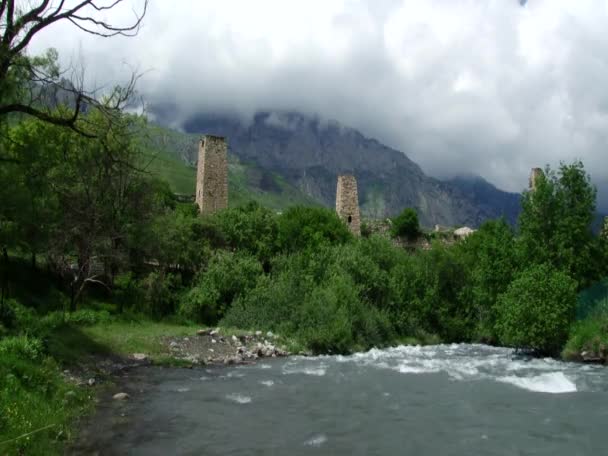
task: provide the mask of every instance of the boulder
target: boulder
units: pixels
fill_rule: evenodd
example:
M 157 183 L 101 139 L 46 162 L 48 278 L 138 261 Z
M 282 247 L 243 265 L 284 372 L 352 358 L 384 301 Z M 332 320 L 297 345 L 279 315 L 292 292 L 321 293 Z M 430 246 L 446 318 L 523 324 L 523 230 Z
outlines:
M 144 362 L 148 360 L 148 356 L 146 354 L 140 353 L 135 353 L 131 355 L 131 358 L 136 361 Z M 171 345 L 172 347 L 177 346 L 177 344 L 175 345 Z
M 115 400 L 126 400 L 130 398 L 130 396 L 126 393 L 122 392 L 114 395 L 113 398 Z

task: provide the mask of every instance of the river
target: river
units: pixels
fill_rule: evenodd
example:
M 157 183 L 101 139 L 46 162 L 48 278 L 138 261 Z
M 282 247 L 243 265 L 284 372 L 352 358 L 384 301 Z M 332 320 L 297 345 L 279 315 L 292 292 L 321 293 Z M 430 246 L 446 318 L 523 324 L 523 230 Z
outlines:
M 74 454 L 84 454 L 177 455 L 540 455 L 562 456 L 608 454 L 608 368 L 521 357 L 509 349 L 475 345 L 441 345 L 424 347 L 398 347 L 346 356 L 294 357 L 260 362 L 256 365 L 200 369 L 139 368 L 131 374 L 128 383 L 132 398 L 127 402 L 104 401 L 89 426 L 83 432 L 81 442 L 74 450 Z

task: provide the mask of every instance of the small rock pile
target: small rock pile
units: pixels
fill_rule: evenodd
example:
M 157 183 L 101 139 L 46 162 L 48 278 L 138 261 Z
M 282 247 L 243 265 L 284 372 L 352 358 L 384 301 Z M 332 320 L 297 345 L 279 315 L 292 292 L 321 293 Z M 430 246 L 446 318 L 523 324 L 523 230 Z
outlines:
M 260 358 L 266 358 L 288 356 L 289 352 L 277 345 L 278 337 L 271 332 L 264 334 L 260 331 L 252 332 L 229 336 L 222 333 L 220 328 L 214 329 L 200 329 L 194 337 L 170 338 L 166 340 L 172 354 L 175 358 L 196 364 L 241 364 L 253 362 Z

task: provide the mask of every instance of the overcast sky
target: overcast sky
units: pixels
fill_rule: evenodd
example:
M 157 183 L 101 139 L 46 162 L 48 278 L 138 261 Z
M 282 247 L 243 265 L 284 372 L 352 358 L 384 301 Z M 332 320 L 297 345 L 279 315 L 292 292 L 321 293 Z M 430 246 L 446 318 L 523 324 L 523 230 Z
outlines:
M 337 120 L 406 153 L 429 174 L 440 177 L 463 173 L 479 174 L 504 190 L 520 191 L 525 187 L 530 168 L 581 158 L 597 183 L 608 182 L 608 168 L 605 164 L 608 129 L 608 0 L 527 0 L 477 0 L 152 0 L 142 31 L 136 38 L 97 39 L 83 34 L 70 25 L 58 25 L 38 37 L 29 50 L 35 53 L 48 46 L 56 47 L 64 59 L 84 59 L 88 76 L 100 84 L 124 77 L 125 63 L 146 72 L 138 87 L 149 103 L 173 103 L 177 108 L 175 126 L 192 114 L 200 112 L 238 112 L 245 120 L 258 110 L 295 110 Z M 118 20 L 127 19 L 128 9 L 107 17 Z

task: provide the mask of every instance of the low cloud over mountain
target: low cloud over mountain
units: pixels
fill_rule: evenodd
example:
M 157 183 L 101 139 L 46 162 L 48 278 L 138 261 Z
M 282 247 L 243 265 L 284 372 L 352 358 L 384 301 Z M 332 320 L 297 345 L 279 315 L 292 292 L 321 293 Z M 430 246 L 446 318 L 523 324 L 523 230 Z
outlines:
M 514 192 L 524 189 L 530 167 L 582 159 L 597 183 L 608 182 L 608 168 L 602 163 L 608 138 L 608 44 L 608 6 L 601 0 L 438 0 L 324 1 L 238 0 L 219 2 L 189 0 L 177 2 L 152 2 L 143 30 L 137 38 L 103 40 L 81 34 L 73 28 L 52 28 L 32 45 L 31 53 L 54 45 L 66 60 L 78 59 L 78 42 L 86 49 L 86 73 L 91 81 L 119 81 L 125 70 L 124 61 L 146 71 L 139 88 L 152 108 L 178 127 L 199 113 L 229 113 L 239 115 L 246 124 L 256 111 L 292 110 L 337 120 L 406 153 L 430 175 L 445 177 L 465 173 L 479 174 L 500 188 Z

